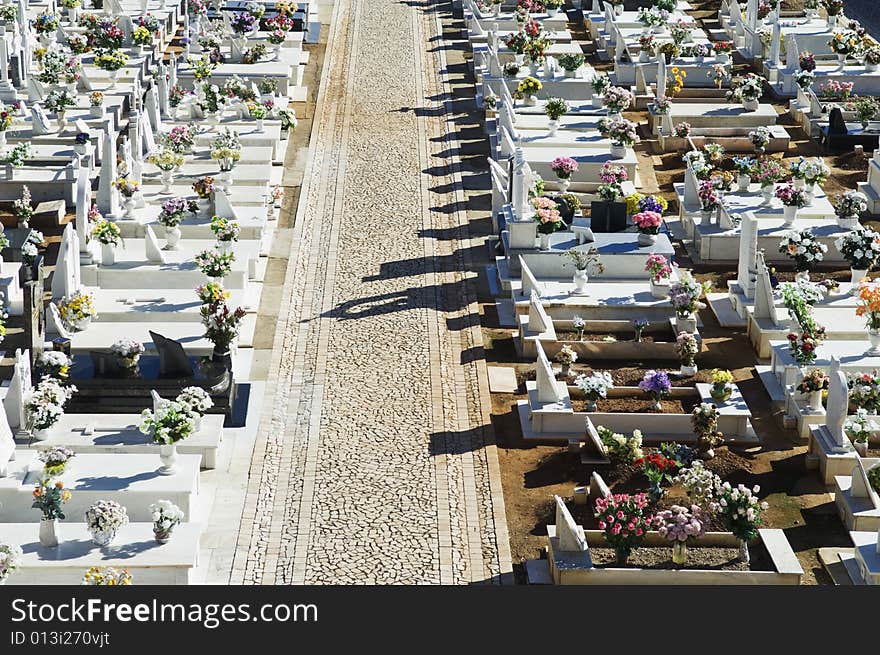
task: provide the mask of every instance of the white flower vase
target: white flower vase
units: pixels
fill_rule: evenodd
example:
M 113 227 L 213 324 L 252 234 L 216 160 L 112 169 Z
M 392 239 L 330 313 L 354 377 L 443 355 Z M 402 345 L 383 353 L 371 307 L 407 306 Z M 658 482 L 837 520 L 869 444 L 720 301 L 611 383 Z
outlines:
M 810 271 L 797 271 L 795 277 L 796 282 L 801 283 L 810 283 Z
M 35 441 L 46 441 L 49 437 L 49 428 L 43 428 L 39 429 L 33 429 L 32 436 Z
M 211 198 L 203 198 L 199 197 L 197 201 L 200 215 L 205 216 L 210 216 L 212 207 Z
M 756 99 L 743 99 L 742 104 L 744 111 L 749 112 L 753 112 L 758 110 L 759 106 L 759 101 Z
M 124 199 L 124 205 L 125 211 L 122 217 L 127 220 L 134 220 L 134 210 L 136 205 L 135 201 L 133 197 L 129 197 Z
M 529 68 L 530 76 L 533 77 L 537 77 L 539 68 L 538 64 L 534 63 L 535 62 L 530 62 L 529 64 Z
M 70 7 L 66 9 L 69 22 L 73 24 L 77 23 L 79 12 L 79 7 Z
M 697 374 L 698 368 L 696 365 L 689 365 L 681 364 L 680 369 L 680 375 L 683 377 L 692 377 Z
M 567 70 L 567 68 L 564 72 L 565 79 L 566 78 L 572 79 L 577 77 L 577 69 L 573 70 Z
M 691 314 L 685 317 L 677 316 L 675 320 L 677 332 L 687 332 L 693 334 L 697 331 L 697 320 L 695 314 Z
M 145 53 L 145 46 L 142 44 L 138 44 L 136 51 L 136 56 L 143 57 Z
M 87 152 L 87 144 L 82 144 L 76 143 L 78 144 L 74 144 L 74 152 L 78 155 L 85 155 Z
M 169 444 L 171 445 L 162 444 L 160 447 L 160 460 L 162 465 L 158 470 L 159 475 L 171 475 L 176 472 L 177 454 L 176 444 Z
M 806 187 L 806 182 L 804 179 L 800 178 L 794 178 L 792 183 L 795 189 L 805 189 Z
M 761 192 L 764 202 L 771 202 L 773 198 L 774 194 L 775 187 L 771 184 L 772 185 L 766 185 L 761 187 Z
M 58 111 L 57 114 L 57 121 L 58 129 L 59 133 L 63 133 L 67 126 L 66 113 L 65 111 Z
M 626 145 L 613 143 L 610 149 L 610 154 L 612 158 L 616 159 L 620 159 L 626 157 Z
M 558 182 L 561 195 L 562 194 L 566 194 L 571 184 L 570 178 L 560 178 Z
M 548 7 L 547 6 L 546 10 L 548 17 L 552 17 L 557 15 L 559 10 L 558 8 L 552 7 L 554 8 Z
M 112 244 L 101 243 L 101 266 L 111 266 L 115 264 L 115 246 Z
M 166 250 L 178 250 L 181 237 L 181 231 L 179 227 L 175 226 L 174 227 L 166 228 L 165 232 L 166 246 Z
M 604 96 L 597 94 L 594 92 L 591 98 L 592 108 L 602 108 L 604 105 Z
M 109 71 L 110 85 L 107 87 L 111 89 L 116 86 L 118 80 L 119 72 L 118 70 Z
M 713 216 L 713 210 L 701 210 L 701 225 L 707 225 L 711 224 L 712 214 Z
M 824 410 L 822 400 L 822 390 L 818 390 L 809 393 L 808 400 L 808 407 L 815 412 L 823 412 Z
M 798 210 L 797 206 L 784 206 L 784 226 L 789 227 L 793 225 L 796 219 Z
M 516 65 L 521 66 L 523 65 L 524 61 L 524 54 L 514 54 L 514 61 Z
M 641 50 L 639 54 L 639 60 L 638 58 L 639 63 L 648 63 L 649 61 L 649 56 L 647 51 L 645 50 Z
M 657 240 L 658 236 L 657 234 L 649 234 L 640 232 L 637 238 L 639 246 L 650 246 L 655 244 Z
M 148 2 L 148 0 L 140 0 L 140 11 L 142 14 L 147 12 Z
M 263 133 L 265 130 L 264 119 L 257 119 L 256 122 L 255 131 L 258 133 Z
M 573 278 L 574 288 L 572 292 L 573 295 L 581 295 L 579 296 L 587 295 L 586 287 L 589 279 L 588 272 L 586 269 L 577 269 L 574 274 Z
M 59 544 L 59 521 L 56 519 L 48 519 L 44 518 L 40 520 L 39 531 L 39 539 L 40 545 L 46 548 L 56 548 Z
M 715 58 L 716 62 L 723 64 L 729 63 L 731 57 L 726 53 L 716 53 Z
M 850 293 L 855 296 L 858 292 L 859 282 L 867 276 L 867 269 L 856 269 L 852 268 L 851 271 L 851 288 Z
M 536 106 L 537 102 L 537 98 L 533 95 L 526 95 L 523 99 L 524 106 Z
M 172 193 L 172 187 L 174 180 L 174 170 L 168 171 L 163 170 L 161 174 L 161 179 L 163 186 L 160 193 L 164 195 L 168 195 Z
M 90 110 L 89 110 L 91 118 L 103 118 L 104 114 L 104 109 L 103 105 L 98 105 L 96 106 L 90 106 Z
M 750 176 L 742 174 L 737 176 L 737 190 L 742 193 L 748 192 L 750 183 Z
M 550 251 L 550 234 L 539 233 L 539 246 L 540 250 L 545 251 Z
M 838 59 L 839 69 L 843 69 L 846 65 L 847 55 L 843 54 L 838 54 L 837 57 Z
M 218 241 L 217 244 L 218 251 L 224 254 L 229 253 L 232 249 L 232 241 L 227 241 Z
M 671 285 L 667 277 L 665 282 L 656 282 L 652 279 L 649 281 L 651 296 L 656 299 L 664 299 L 668 298 L 668 295 Z
M 850 216 L 848 217 L 838 217 L 837 222 L 840 227 L 844 229 L 853 230 L 859 226 L 859 220 L 858 216 Z
M 5 130 L 1 130 L 0 133 L 0 153 L 5 153 L 7 145 L 7 134 Z
M 548 135 L 552 137 L 556 136 L 558 131 L 559 125 L 558 120 L 550 120 L 548 123 Z
M 868 449 L 868 441 L 852 441 L 854 447 L 856 451 L 860 457 L 867 457 Z
M 89 531 L 93 542 L 99 546 L 104 547 L 110 544 L 115 538 L 117 534 L 117 530 L 94 530 L 90 529 Z
M 872 329 L 868 329 L 868 336 L 870 344 L 870 348 L 864 353 L 872 356 L 880 354 L 880 330 Z
M 880 64 L 874 63 L 866 62 L 865 66 L 867 72 L 875 72 L 880 68 Z

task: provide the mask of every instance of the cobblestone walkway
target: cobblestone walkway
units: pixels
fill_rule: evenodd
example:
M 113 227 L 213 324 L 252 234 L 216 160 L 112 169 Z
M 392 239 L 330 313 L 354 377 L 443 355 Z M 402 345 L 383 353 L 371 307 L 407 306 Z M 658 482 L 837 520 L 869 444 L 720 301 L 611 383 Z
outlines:
M 474 273 L 468 273 L 469 246 L 463 196 L 446 105 L 450 93 L 441 77 L 446 58 L 440 44 L 439 4 L 392 0 L 340 0 L 335 6 L 305 179 L 281 307 L 268 386 L 232 575 L 232 583 L 261 584 L 498 582 L 511 567 L 498 464 L 491 432 L 484 360 L 470 355 L 481 348 Z

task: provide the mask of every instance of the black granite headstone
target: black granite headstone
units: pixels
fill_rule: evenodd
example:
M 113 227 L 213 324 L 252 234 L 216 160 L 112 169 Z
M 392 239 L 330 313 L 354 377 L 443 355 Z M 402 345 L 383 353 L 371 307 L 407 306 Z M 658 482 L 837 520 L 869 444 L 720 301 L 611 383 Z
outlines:
M 153 332 L 149 330 L 149 333 L 158 353 L 160 361 L 160 375 L 164 376 L 183 377 L 190 377 L 194 375 L 194 371 L 191 363 L 182 345 L 178 342 Z
M 591 230 L 595 233 L 603 233 L 620 232 L 625 230 L 627 226 L 626 221 L 626 203 L 601 200 L 601 201 L 591 201 L 591 220 L 590 224 Z
M 841 109 L 838 107 L 834 107 L 829 114 L 828 135 L 844 135 L 848 133 L 847 127 L 843 117 Z

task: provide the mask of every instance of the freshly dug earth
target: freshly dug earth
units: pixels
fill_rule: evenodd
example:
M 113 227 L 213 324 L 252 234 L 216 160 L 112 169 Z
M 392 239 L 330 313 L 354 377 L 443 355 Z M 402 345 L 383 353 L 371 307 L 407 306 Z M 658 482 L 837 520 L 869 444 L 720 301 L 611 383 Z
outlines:
M 602 361 L 603 366 L 592 367 L 587 364 L 577 362 L 570 367 L 571 375 L 568 379 L 569 383 L 573 385 L 574 378 L 581 374 L 590 375 L 594 372 L 607 372 L 611 374 L 613 382 L 616 387 L 637 387 L 647 372 L 651 370 L 664 370 L 668 372 L 671 385 L 675 387 L 692 387 L 698 382 L 711 382 L 711 369 L 703 370 L 698 370 L 697 374 L 691 377 L 679 377 L 678 372 L 678 366 L 635 367 L 623 365 L 614 360 Z M 519 392 L 525 393 L 525 381 L 534 381 L 536 377 L 533 364 L 526 369 L 517 371 L 517 379 L 519 386 Z M 557 369 L 557 379 L 563 380 Z
M 600 568 L 637 568 L 662 570 L 681 569 L 691 570 L 695 569 L 733 571 L 772 571 L 772 564 L 763 546 L 750 544 L 750 563 L 740 561 L 738 548 L 708 547 L 689 546 L 687 550 L 687 562 L 682 566 L 672 563 L 672 544 L 667 547 L 655 546 L 648 547 L 642 546 L 632 552 L 624 566 L 617 564 L 614 550 L 607 547 L 590 547 L 590 554 L 593 564 Z
M 596 412 L 605 413 L 639 413 L 690 414 L 699 402 L 699 397 L 683 399 L 661 399 L 661 411 L 656 410 L 653 406 L 653 401 L 650 397 L 644 396 L 600 399 L 597 403 Z M 586 412 L 586 400 L 572 399 L 572 407 L 575 412 Z
M 576 332 L 557 332 L 557 341 L 586 341 L 601 342 L 606 340 L 610 335 L 616 341 L 624 342 L 629 341 L 635 341 L 633 331 L 621 332 L 591 333 L 586 333 L 579 339 Z M 643 334 L 642 339 L 643 342 L 665 341 L 672 341 L 671 334 L 665 339 L 658 334 Z

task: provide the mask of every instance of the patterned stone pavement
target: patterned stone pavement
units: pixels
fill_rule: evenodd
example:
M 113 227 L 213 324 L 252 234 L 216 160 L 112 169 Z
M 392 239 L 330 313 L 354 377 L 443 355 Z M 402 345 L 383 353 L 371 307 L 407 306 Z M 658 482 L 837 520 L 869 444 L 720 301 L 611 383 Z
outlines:
M 300 206 L 297 213 L 272 362 L 232 574 L 233 584 L 473 583 L 509 579 L 511 564 L 498 466 L 489 419 L 489 397 L 484 360 L 462 355 L 482 348 L 473 274 L 468 260 L 470 247 L 460 175 L 449 108 L 450 89 L 444 80 L 445 54 L 440 42 L 440 15 L 450 8 L 439 3 L 391 0 L 340 0 L 335 5 Z

